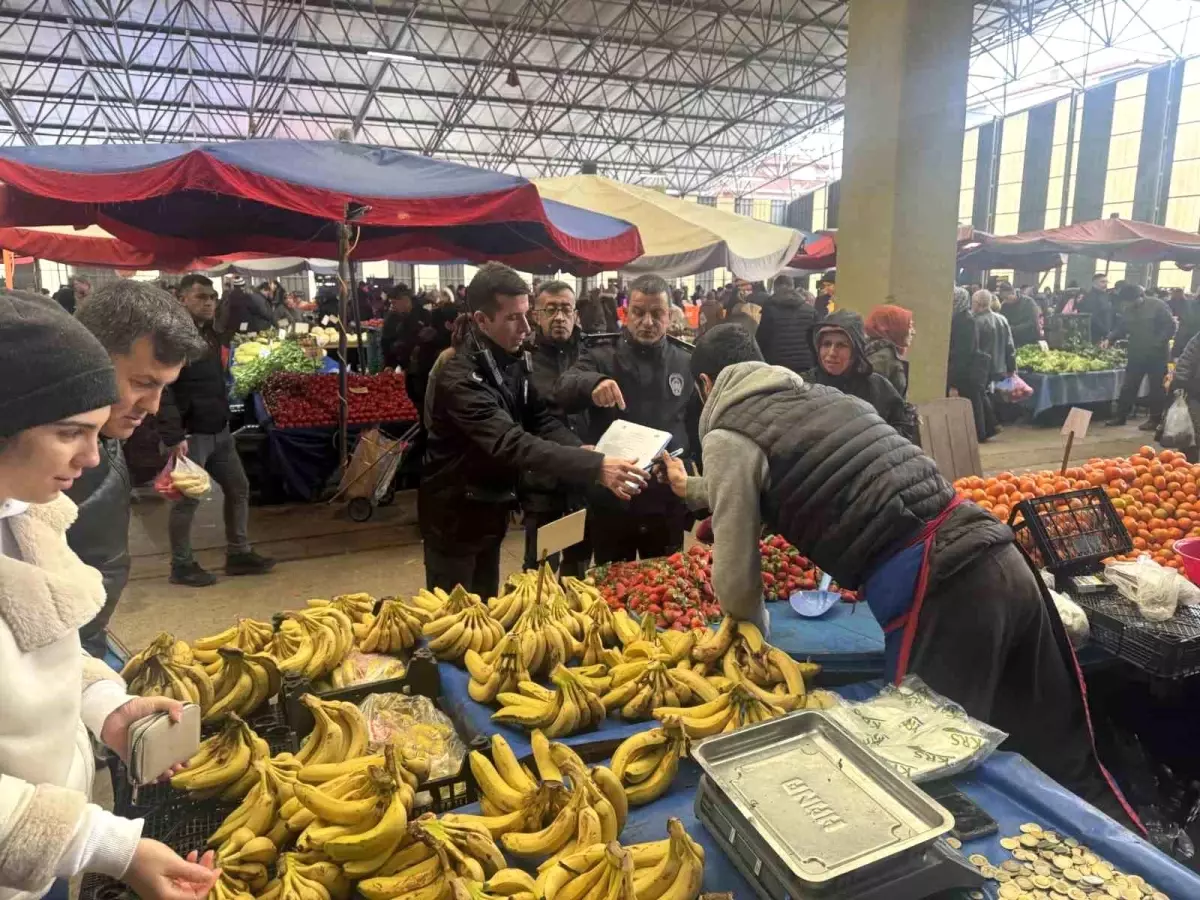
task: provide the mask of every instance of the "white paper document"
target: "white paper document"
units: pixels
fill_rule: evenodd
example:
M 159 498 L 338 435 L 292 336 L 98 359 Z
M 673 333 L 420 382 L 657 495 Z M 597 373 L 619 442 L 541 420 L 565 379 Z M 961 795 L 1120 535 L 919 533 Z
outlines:
M 618 419 L 611 424 L 596 444 L 596 450 L 604 455 L 628 460 L 633 458 L 640 467 L 648 469 L 655 459 L 669 444 L 673 436 L 670 432 L 650 428 L 627 421 Z

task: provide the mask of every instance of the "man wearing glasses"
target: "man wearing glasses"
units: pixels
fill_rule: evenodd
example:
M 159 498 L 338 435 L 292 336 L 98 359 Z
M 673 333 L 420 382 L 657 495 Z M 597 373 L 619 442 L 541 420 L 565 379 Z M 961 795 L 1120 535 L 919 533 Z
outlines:
M 587 429 L 587 411 L 569 415 L 551 401 L 557 380 L 579 359 L 582 334 L 579 324 L 574 291 L 566 282 L 554 280 L 539 284 L 534 301 L 531 355 L 532 365 L 531 380 L 538 395 L 547 398 L 550 411 L 575 434 L 583 439 Z M 583 506 L 582 497 L 570 494 L 565 486 L 550 474 L 527 471 L 522 476 L 520 493 L 525 525 L 525 570 L 537 566 L 537 528 Z M 560 560 L 557 555 L 549 559 L 550 564 L 562 574 L 583 577 L 591 556 L 590 543 L 586 541 L 567 549 Z
M 588 428 L 584 440 L 595 444 L 614 420 L 622 419 L 673 434 L 667 452 L 679 449 L 687 456 L 689 447 L 685 415 L 694 390 L 689 366 L 691 345 L 667 335 L 670 318 L 670 286 L 657 275 L 642 275 L 631 284 L 625 324 L 620 333 L 586 337 L 578 362 L 559 380 L 553 399 L 568 414 L 588 411 Z M 598 490 L 588 493 L 588 530 L 597 564 L 670 555 L 682 548 L 683 536 L 691 517 L 685 505 L 659 482 L 653 480 L 631 502 L 603 496 Z

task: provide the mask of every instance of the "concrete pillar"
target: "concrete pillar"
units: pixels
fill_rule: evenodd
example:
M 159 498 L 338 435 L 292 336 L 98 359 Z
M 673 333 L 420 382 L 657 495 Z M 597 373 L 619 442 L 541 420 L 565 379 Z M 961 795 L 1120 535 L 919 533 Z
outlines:
M 956 235 L 973 5 L 969 0 L 850 0 L 843 171 L 839 207 L 837 304 L 864 313 L 879 303 L 893 302 L 913 310 L 917 335 L 911 359 L 909 400 L 919 402 L 944 396 L 952 294 L 956 262 Z

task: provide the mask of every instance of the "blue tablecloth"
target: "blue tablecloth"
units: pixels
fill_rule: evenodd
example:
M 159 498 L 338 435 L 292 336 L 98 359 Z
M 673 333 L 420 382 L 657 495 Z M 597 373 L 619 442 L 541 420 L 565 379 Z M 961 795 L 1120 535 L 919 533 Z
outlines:
M 1082 373 L 1045 374 L 1022 371 L 1021 376 L 1035 392 L 1021 404 L 1031 409 L 1035 417 L 1049 409 L 1058 406 L 1078 406 L 1086 404 L 1109 402 L 1117 398 L 1124 381 L 1124 369 Z M 1143 386 L 1138 396 L 1145 396 L 1149 391 Z

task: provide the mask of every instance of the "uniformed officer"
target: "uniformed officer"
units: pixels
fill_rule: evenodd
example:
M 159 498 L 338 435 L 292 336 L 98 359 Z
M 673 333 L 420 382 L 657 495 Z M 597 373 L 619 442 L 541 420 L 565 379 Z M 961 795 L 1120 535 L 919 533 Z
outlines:
M 579 327 L 575 293 L 565 281 L 552 280 L 540 284 L 536 289 L 533 313 L 534 331 L 530 348 L 532 367 L 530 379 L 539 396 L 547 398 L 550 411 L 577 436 L 584 437 L 587 429 L 587 412 L 568 415 L 552 402 L 554 388 L 559 378 L 577 362 L 582 348 L 582 333 Z M 531 569 L 537 565 L 537 528 L 583 506 L 583 495 L 546 472 L 527 471 L 522 476 L 520 497 L 525 523 L 525 543 L 524 568 Z M 560 559 L 557 554 L 550 558 L 550 565 L 564 575 L 583 576 L 591 557 L 590 543 L 586 540 L 566 549 Z
M 667 336 L 670 314 L 670 287 L 660 276 L 643 275 L 631 284 L 625 327 L 620 333 L 588 336 L 578 362 L 560 378 L 553 398 L 568 414 L 591 408 L 586 442 L 595 443 L 615 419 L 623 419 L 673 434 L 668 450 L 689 450 L 685 414 L 694 389 L 690 371 L 690 344 Z M 690 514 L 685 506 L 666 486 L 654 481 L 629 503 L 590 490 L 588 530 L 597 564 L 669 555 L 681 549 Z

